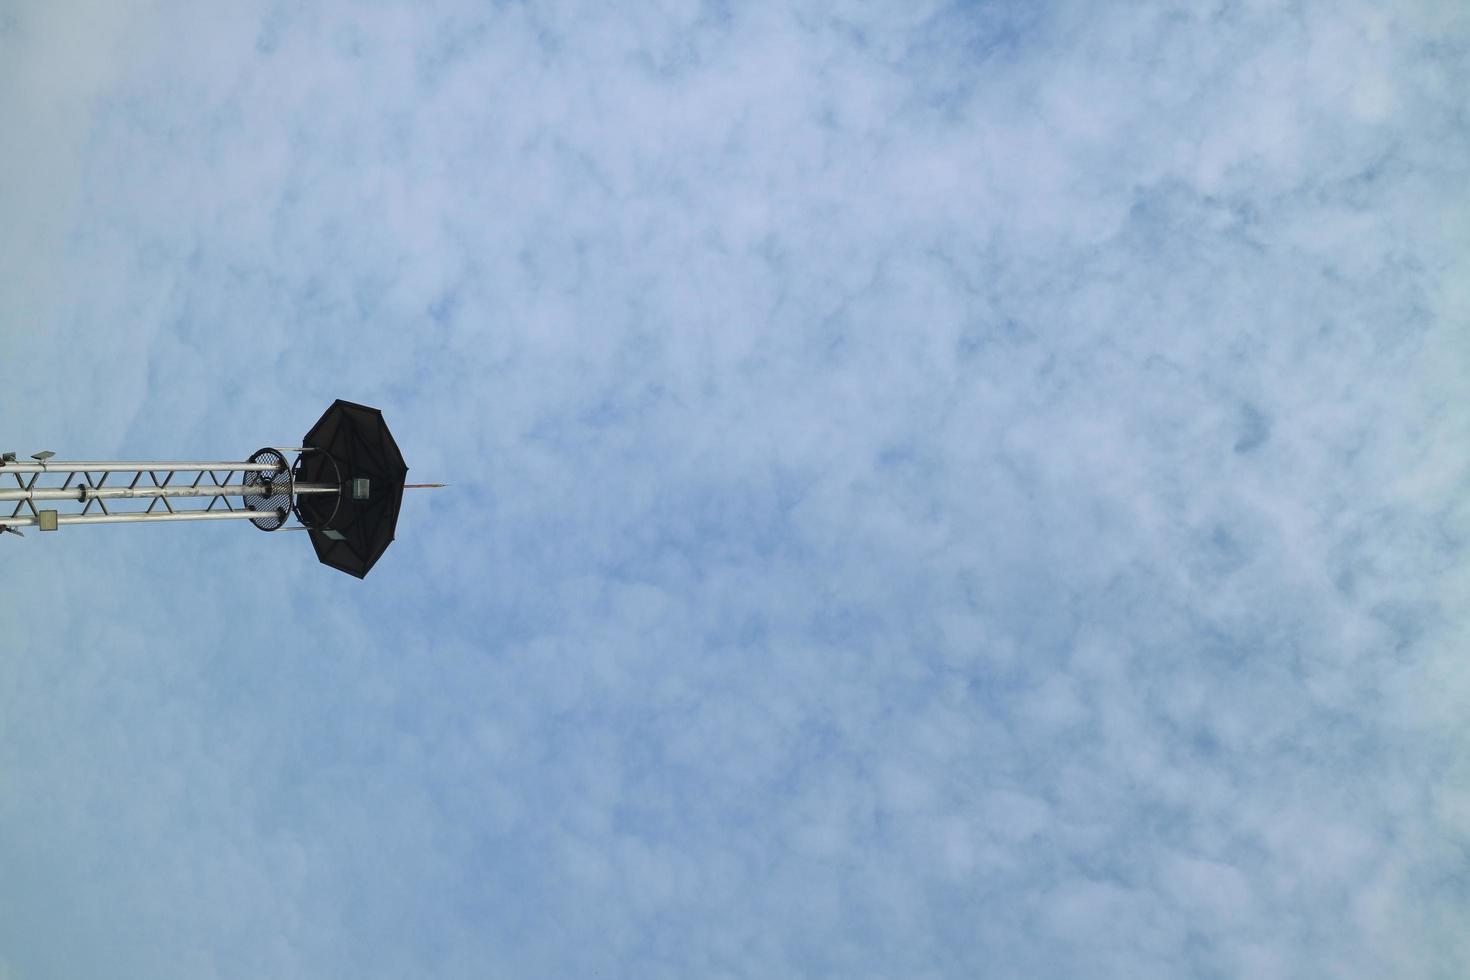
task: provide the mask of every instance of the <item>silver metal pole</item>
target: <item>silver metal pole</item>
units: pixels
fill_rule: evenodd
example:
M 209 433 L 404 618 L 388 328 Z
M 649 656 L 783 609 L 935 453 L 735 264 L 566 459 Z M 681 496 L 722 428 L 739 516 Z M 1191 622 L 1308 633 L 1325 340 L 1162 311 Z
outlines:
M 91 487 L 84 484 L 78 487 L 66 488 L 0 489 L 0 501 L 19 501 L 68 500 L 156 498 L 161 497 L 185 498 L 258 495 L 262 486 L 245 484 L 153 487 Z M 340 489 L 335 485 L 318 484 L 297 484 L 292 488 L 295 494 L 337 493 Z
M 171 461 L 149 462 L 130 462 L 62 461 L 53 459 L 42 462 L 16 462 L 0 465 L 0 474 L 9 473 L 27 474 L 31 473 L 108 472 L 199 472 L 203 471 L 236 472 L 269 472 L 282 471 L 277 465 L 268 463 L 230 462 L 183 462 Z
M 114 523 L 249 519 L 267 518 L 276 515 L 275 511 L 236 510 L 232 511 L 181 511 L 173 513 L 139 513 L 99 515 L 57 515 L 58 524 L 110 524 Z M 27 527 L 38 525 L 38 518 L 31 516 L 17 517 L 0 517 L 0 526 Z

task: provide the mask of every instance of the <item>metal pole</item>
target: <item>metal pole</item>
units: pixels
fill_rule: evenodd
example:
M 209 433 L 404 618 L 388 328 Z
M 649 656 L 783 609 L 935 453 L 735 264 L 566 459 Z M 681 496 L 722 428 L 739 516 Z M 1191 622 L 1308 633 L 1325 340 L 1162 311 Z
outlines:
M 98 515 L 57 515 L 58 524 L 109 524 L 113 523 L 259 519 L 274 516 L 277 511 L 238 510 L 234 511 L 181 511 L 174 513 L 139 513 Z M 39 522 L 35 516 L 18 517 L 0 517 L 0 526 L 19 527 L 36 526 Z
M 279 472 L 283 469 L 275 464 L 266 463 L 232 462 L 130 462 L 62 461 L 53 459 L 42 462 L 13 462 L 0 465 L 0 473 L 28 474 L 32 473 L 117 472 L 200 472 L 207 471 L 230 472 Z
M 0 489 L 0 501 L 18 501 L 67 500 L 84 501 L 92 499 L 124 499 L 170 497 L 176 498 L 260 495 L 264 485 L 216 485 L 153 487 L 91 487 L 84 484 L 70 488 Z M 297 494 L 337 493 L 340 489 L 333 484 L 294 484 L 293 492 Z

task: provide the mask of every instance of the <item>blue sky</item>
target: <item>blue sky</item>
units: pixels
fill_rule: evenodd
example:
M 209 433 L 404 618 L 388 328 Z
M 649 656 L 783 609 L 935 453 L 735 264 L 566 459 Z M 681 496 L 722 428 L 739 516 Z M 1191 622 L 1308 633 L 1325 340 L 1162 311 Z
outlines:
M 698 3 L 34 3 L 0 0 L 0 448 L 84 458 L 236 457 L 296 441 L 336 396 L 382 407 L 416 477 L 455 485 L 406 503 L 397 542 L 365 582 L 323 569 L 300 537 L 226 526 L 84 528 L 0 542 L 0 978 L 109 977 L 1463 977 L 1470 969 L 1470 666 L 1470 465 L 1470 13 L 1456 3 Z

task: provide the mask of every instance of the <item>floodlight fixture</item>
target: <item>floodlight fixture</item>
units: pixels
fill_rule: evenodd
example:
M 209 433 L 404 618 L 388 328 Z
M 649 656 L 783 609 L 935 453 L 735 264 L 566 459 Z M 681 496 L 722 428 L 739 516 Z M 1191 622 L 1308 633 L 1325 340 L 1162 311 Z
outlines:
M 15 452 L 0 455 L 0 482 L 9 473 L 18 487 L 0 490 L 0 508 L 13 501 L 15 507 L 7 517 L 0 510 L 0 531 L 24 536 L 17 528 L 34 526 L 46 532 L 81 524 L 144 523 L 244 519 L 263 531 L 306 530 L 321 563 L 363 579 L 394 539 L 404 490 L 442 484 L 404 484 L 408 468 L 378 409 L 339 399 L 331 405 L 297 447 L 267 447 L 239 462 L 55 462 L 51 450 L 32 454 L 33 463 L 18 463 Z M 81 504 L 76 513 L 37 508 L 38 503 L 53 504 L 65 502 Z M 59 486 L 39 486 L 38 479 L 53 474 L 65 477 Z M 204 506 L 184 506 L 190 500 Z

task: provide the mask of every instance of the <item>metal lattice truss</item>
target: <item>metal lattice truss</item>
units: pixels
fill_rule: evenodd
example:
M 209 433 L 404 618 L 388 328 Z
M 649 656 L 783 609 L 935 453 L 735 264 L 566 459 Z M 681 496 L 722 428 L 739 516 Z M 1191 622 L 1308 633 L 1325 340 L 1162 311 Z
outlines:
M 207 462 L 66 462 L 42 458 L 34 462 L 17 462 L 9 454 L 0 465 L 0 531 L 33 526 L 48 532 L 64 525 L 248 519 L 264 530 L 278 530 L 286 524 L 298 493 L 338 493 L 338 486 L 295 483 L 284 453 L 298 450 L 262 449 L 245 461 Z

